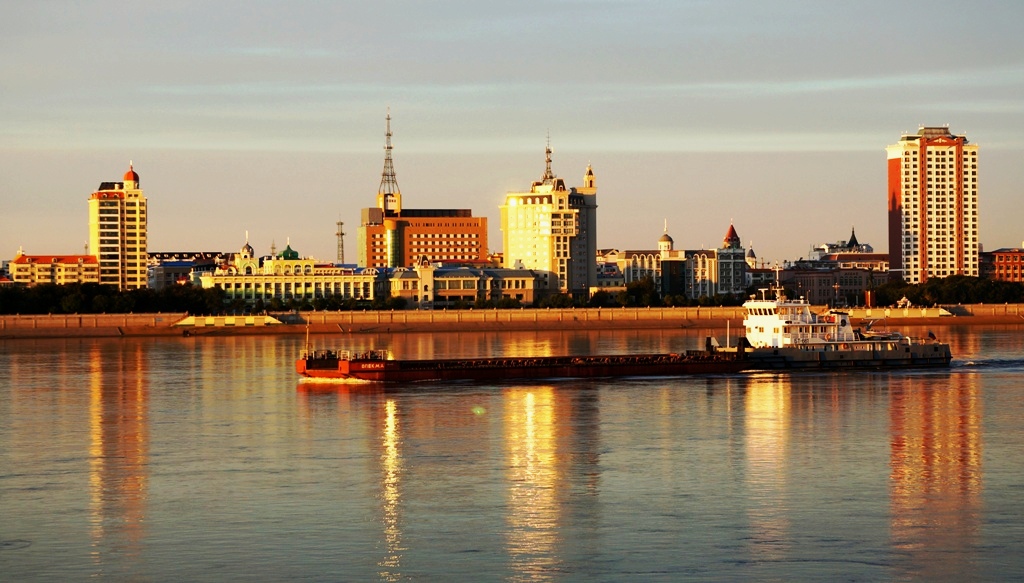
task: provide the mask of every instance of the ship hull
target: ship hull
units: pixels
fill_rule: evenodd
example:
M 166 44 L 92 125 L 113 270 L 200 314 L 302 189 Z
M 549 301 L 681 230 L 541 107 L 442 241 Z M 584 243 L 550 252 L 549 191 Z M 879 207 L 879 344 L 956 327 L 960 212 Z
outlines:
M 465 359 L 431 360 L 359 360 L 303 358 L 296 361 L 296 370 L 300 375 L 311 378 L 334 379 L 355 379 L 364 381 L 385 383 L 435 381 L 490 381 L 555 378 L 584 378 L 698 375 L 736 373 L 748 369 L 750 364 L 735 355 L 698 352 L 688 354 L 564 357 Z
M 810 345 L 796 347 L 748 349 L 747 356 L 751 369 L 758 370 L 815 369 L 881 369 L 949 367 L 951 360 L 951 352 L 948 344 L 926 344 L 900 345 L 890 348 L 868 346 L 844 349 L 835 347 Z

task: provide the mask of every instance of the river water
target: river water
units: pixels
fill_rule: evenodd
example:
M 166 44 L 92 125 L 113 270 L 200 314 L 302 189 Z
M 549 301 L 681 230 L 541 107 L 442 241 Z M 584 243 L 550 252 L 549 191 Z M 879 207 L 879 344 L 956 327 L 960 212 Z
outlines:
M 297 337 L 230 337 L 0 341 L 0 581 L 396 581 L 851 580 L 1024 580 L 1024 327 L 940 327 L 934 331 L 952 345 L 955 361 L 950 370 L 734 375 L 707 377 L 399 386 L 382 390 L 368 386 L 299 382 L 292 365 L 305 340 Z M 683 331 L 605 331 L 593 332 L 422 334 L 313 338 L 317 348 L 386 348 L 404 358 L 475 356 L 674 352 L 702 346 L 700 333 Z

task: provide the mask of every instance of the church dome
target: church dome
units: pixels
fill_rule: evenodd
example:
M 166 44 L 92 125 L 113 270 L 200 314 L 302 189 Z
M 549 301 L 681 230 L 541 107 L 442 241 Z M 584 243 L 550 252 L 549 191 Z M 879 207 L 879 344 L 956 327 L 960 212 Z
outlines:
M 133 165 L 131 162 L 129 169 L 124 175 L 123 180 L 125 182 L 129 182 L 129 181 L 137 183 L 139 182 L 139 176 L 133 169 Z
M 659 239 L 659 243 L 673 243 L 674 241 L 672 237 L 666 233 L 664 233 Z
M 254 257 L 254 250 L 252 246 L 247 242 L 241 249 L 241 254 L 250 257 Z

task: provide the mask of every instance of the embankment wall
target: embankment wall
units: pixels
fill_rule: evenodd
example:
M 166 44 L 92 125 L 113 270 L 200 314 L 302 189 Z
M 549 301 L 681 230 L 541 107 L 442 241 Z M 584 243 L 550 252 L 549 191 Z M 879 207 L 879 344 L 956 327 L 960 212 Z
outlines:
M 0 339 L 60 337 L 114 337 L 178 335 L 295 334 L 312 333 L 354 333 L 446 332 L 496 330 L 516 331 L 539 330 L 722 328 L 729 326 L 738 330 L 742 325 L 743 309 L 739 307 L 679 307 L 675 308 L 599 308 L 491 310 L 293 312 L 272 314 L 284 324 L 263 326 L 177 326 L 187 315 L 183 313 L 136 314 L 10 315 L 0 316 Z M 1005 304 L 1001 305 L 967 305 L 950 308 L 954 315 L 940 317 L 938 308 L 892 308 L 856 309 L 849 311 L 854 322 L 885 319 L 892 325 L 993 324 L 1024 324 L 1024 304 Z M 819 305 L 814 311 L 825 310 Z

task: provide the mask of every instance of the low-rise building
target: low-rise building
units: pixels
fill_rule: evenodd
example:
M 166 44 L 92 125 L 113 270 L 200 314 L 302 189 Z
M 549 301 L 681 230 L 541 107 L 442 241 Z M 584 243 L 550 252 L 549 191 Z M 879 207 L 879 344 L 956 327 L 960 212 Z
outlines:
M 230 253 L 206 251 L 208 252 L 148 252 L 148 286 L 153 289 L 160 289 L 172 285 L 184 283 L 190 281 L 192 270 L 212 270 L 218 265 L 230 259 Z
M 99 262 L 97 257 L 89 255 L 27 255 L 20 252 L 9 264 L 11 279 L 14 283 L 26 285 L 50 284 L 99 283 Z
M 481 301 L 513 300 L 524 306 L 533 305 L 544 293 L 540 275 L 533 270 L 519 269 L 464 267 L 445 266 L 437 262 L 423 261 L 413 268 L 397 268 L 390 273 L 389 282 L 391 296 L 405 298 L 411 307 L 426 309 L 452 307 L 461 302 L 470 304 Z
M 311 301 L 318 298 L 334 297 L 371 301 L 379 297 L 387 297 L 388 285 L 385 271 L 369 268 L 336 267 L 330 264 L 322 264 L 311 258 L 301 258 L 289 245 L 281 254 L 272 258 L 255 258 L 253 249 L 247 242 L 238 253 L 233 255 L 230 261 L 222 263 L 210 271 L 192 271 L 192 283 L 207 288 L 219 287 L 224 290 L 227 300 L 241 300 L 250 305 L 258 301 L 269 302 L 275 299 L 282 301 Z
M 989 252 L 981 252 L 980 256 L 981 266 L 981 277 L 987 278 L 999 281 L 1016 282 L 1024 282 L 1024 248 L 1002 248 Z

